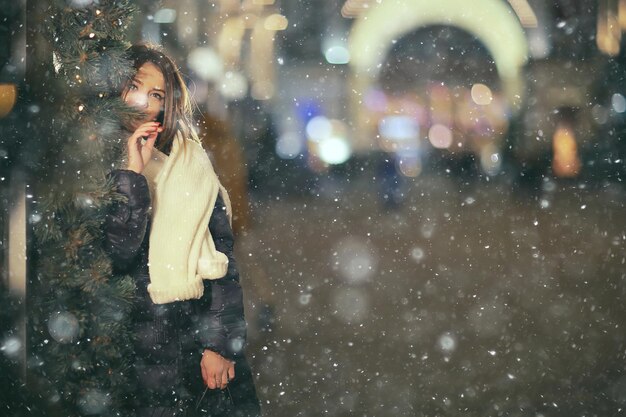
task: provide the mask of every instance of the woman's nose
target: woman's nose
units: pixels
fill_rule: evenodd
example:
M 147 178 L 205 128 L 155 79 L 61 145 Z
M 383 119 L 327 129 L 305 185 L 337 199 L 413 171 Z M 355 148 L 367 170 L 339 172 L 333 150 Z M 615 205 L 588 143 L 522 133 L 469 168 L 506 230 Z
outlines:
M 139 94 L 133 94 L 128 96 L 127 97 L 127 103 L 132 106 L 138 108 L 145 108 L 148 106 L 148 102 L 147 98 L 143 95 Z

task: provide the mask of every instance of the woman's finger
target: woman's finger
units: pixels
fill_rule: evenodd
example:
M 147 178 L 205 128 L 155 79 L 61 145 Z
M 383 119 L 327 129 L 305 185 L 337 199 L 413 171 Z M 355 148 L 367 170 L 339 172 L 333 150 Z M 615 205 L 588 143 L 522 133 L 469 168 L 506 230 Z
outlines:
M 138 129 L 133 136 L 137 138 L 139 138 L 147 136 L 154 133 L 158 133 L 158 128 L 154 127 L 148 127 L 144 129 Z
M 227 370 L 224 370 L 223 374 L 222 372 L 221 382 L 220 380 L 221 384 L 220 388 L 224 390 L 227 386 L 229 382 L 228 378 L 228 374 Z
M 145 137 L 149 136 L 151 134 L 148 132 L 139 132 L 139 133 L 132 136 L 128 139 L 128 144 L 127 144 L 129 148 L 137 147 L 141 144 L 140 140 Z
M 129 140 L 132 139 L 136 140 L 138 138 L 146 136 L 151 133 L 156 132 L 158 132 L 159 128 L 159 123 L 155 124 L 143 125 L 136 129 L 134 133 L 130 136 Z
M 216 379 L 216 375 L 214 374 L 209 374 L 207 385 L 210 389 L 215 389 L 217 388 Z
M 201 372 L 203 380 L 204 381 L 207 386 L 208 384 L 208 373 L 205 369 L 201 361 Z
M 235 368 L 234 363 L 233 365 L 229 367 L 228 371 L 228 375 L 229 381 L 230 381 L 234 380 L 235 376 Z
M 139 126 L 135 131 L 136 132 L 140 130 L 141 129 L 148 129 L 157 127 L 161 124 L 158 122 L 148 122 Z
M 147 149 L 151 149 L 153 146 L 158 136 L 158 132 L 154 132 L 148 136 L 148 138 L 144 144 L 143 145 L 144 148 Z
M 146 164 L 147 164 L 152 154 L 152 150 L 154 146 L 156 140 L 158 136 L 158 133 L 154 133 L 149 136 L 146 141 L 142 146 L 141 149 L 141 154 L 145 165 Z
M 130 147 L 135 146 L 141 137 L 142 136 L 135 133 L 128 138 L 127 145 Z
M 148 124 L 140 126 L 137 130 L 141 129 L 145 131 L 155 131 L 159 129 L 160 125 L 159 123 L 151 123 L 153 124 Z

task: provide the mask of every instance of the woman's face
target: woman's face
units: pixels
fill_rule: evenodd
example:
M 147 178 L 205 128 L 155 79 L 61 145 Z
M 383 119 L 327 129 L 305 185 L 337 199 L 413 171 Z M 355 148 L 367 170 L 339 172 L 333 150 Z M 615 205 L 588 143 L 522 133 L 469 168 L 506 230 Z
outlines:
M 137 73 L 128 86 L 123 96 L 124 101 L 131 106 L 140 110 L 147 115 L 144 119 L 133 121 L 132 130 L 137 129 L 141 124 L 151 121 L 156 121 L 160 112 L 164 109 L 165 99 L 165 81 L 163 75 L 156 65 L 146 61 L 139 69 Z

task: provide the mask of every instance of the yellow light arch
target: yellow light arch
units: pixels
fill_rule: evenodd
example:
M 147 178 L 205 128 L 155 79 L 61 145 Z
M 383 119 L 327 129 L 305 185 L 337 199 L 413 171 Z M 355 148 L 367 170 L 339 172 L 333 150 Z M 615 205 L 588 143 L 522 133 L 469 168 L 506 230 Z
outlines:
M 506 6 L 503 0 L 437 0 L 385 0 L 373 8 L 354 24 L 349 41 L 351 64 L 356 73 L 360 73 L 377 76 L 381 65 L 393 45 L 393 41 L 418 28 L 433 25 L 445 25 L 458 27 L 472 34 L 484 44 L 493 58 L 509 99 L 514 104 L 520 100 L 515 95 L 521 95 L 520 69 L 528 59 L 528 45 L 524 31 L 513 10 Z
M 501 0 L 414 0 L 384 0 L 372 8 L 354 23 L 349 39 L 352 73 L 352 102 L 353 116 L 359 119 L 363 112 L 358 110 L 363 94 L 370 85 L 376 81 L 383 63 L 395 40 L 418 28 L 433 25 L 444 25 L 457 27 L 470 33 L 483 43 L 493 58 L 507 99 L 513 112 L 518 110 L 523 97 L 524 84 L 521 70 L 528 58 L 528 43 L 523 29 L 513 10 Z

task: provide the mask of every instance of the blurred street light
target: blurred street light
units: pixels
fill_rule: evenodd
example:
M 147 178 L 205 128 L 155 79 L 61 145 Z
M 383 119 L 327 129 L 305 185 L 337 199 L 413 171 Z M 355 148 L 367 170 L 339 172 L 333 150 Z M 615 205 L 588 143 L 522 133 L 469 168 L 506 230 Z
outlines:
M 154 16 L 154 22 L 157 23 L 165 23 L 163 24 L 171 23 L 175 22 L 177 14 L 176 10 L 164 8 L 157 11 Z
M 14 106 L 16 102 L 17 98 L 17 87 L 13 84 L 0 84 L 0 118 L 4 117 L 10 113 Z

